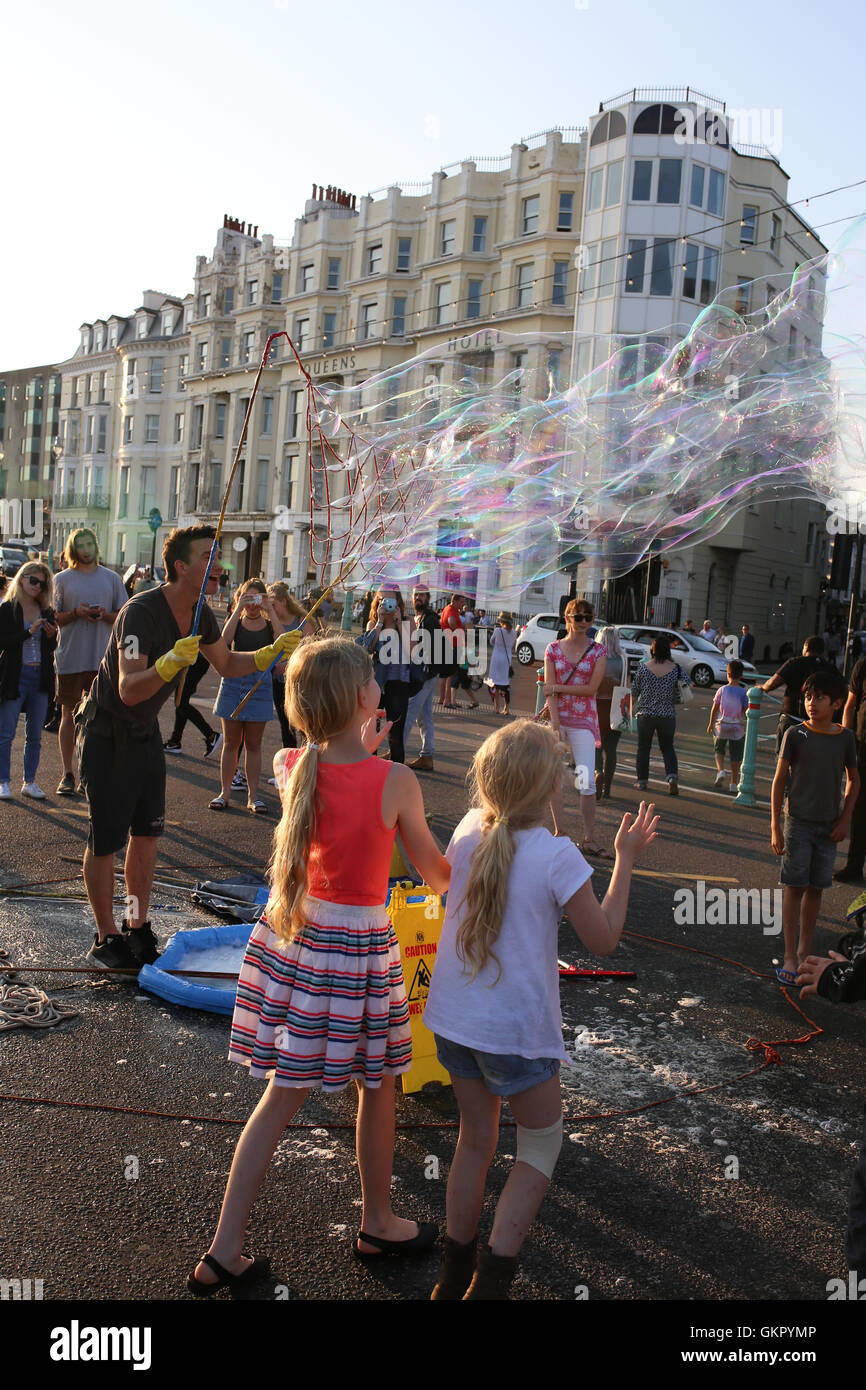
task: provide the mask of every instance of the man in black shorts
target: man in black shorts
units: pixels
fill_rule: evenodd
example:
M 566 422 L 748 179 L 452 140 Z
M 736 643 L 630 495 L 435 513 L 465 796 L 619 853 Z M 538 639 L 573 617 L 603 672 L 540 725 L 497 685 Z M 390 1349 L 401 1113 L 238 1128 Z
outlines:
M 182 672 L 196 661 L 199 649 L 221 676 L 238 676 L 265 669 L 279 653 L 292 654 L 300 633 L 283 633 L 272 646 L 246 653 L 228 652 L 209 606 L 202 606 L 199 636 L 189 636 L 215 533 L 214 527 L 198 526 L 170 532 L 162 551 L 168 583 L 133 596 L 120 611 L 87 701 L 79 715 L 82 726 L 81 772 L 90 808 L 90 830 L 84 858 L 84 878 L 97 929 L 88 957 L 103 968 L 130 968 L 153 962 L 159 954 L 157 942 L 147 917 L 159 836 L 163 833 L 165 813 L 165 760 L 158 722 L 159 711 L 177 687 Z M 125 865 L 127 917 L 119 934 L 113 916 L 114 856 L 128 841 Z M 208 595 L 216 592 L 220 571 L 218 548 L 207 586 Z

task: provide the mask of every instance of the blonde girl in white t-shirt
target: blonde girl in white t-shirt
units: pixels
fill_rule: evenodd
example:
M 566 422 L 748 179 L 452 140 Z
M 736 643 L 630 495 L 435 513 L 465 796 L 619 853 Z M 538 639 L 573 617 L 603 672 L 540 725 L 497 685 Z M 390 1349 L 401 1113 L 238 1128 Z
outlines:
M 615 840 L 616 861 L 606 896 L 600 905 L 590 884 L 592 870 L 570 838 L 553 836 L 543 824 L 563 770 L 561 751 L 551 731 L 526 719 L 501 728 L 482 744 L 473 762 L 477 806 L 459 823 L 445 855 L 453 867 L 446 911 L 424 1021 L 435 1034 L 440 1063 L 448 1069 L 460 1110 L 460 1132 L 447 1186 L 447 1233 L 440 1277 L 432 1296 L 436 1300 L 507 1299 L 520 1248 L 548 1188 L 563 1138 L 559 1064 L 570 1061 L 563 1045 L 557 954 L 558 925 L 563 912 L 590 951 L 605 956 L 614 950 L 624 925 L 632 865 L 655 837 L 659 818 L 644 802 L 635 816 L 624 816 Z M 488 1168 L 497 1146 L 501 1098 L 507 1096 L 517 1127 L 517 1159 L 498 1203 L 488 1246 L 477 1250 L 477 1230 Z

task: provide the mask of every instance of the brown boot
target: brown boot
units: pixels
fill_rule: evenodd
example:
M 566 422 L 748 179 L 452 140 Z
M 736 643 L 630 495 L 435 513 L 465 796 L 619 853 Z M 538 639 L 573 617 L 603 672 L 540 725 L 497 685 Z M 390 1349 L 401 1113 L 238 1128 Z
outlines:
M 461 1244 L 446 1235 L 444 1239 L 444 1247 L 438 1281 L 431 1295 L 431 1301 L 461 1301 L 471 1282 L 475 1266 L 477 1249 L 477 1237 L 467 1244 Z
M 434 771 L 434 763 L 431 755 L 420 755 L 420 756 L 408 762 L 407 766 L 413 769 L 430 771 Z
M 517 1257 L 495 1256 L 489 1245 L 478 1252 L 475 1272 L 469 1288 L 462 1301 L 484 1300 L 489 1301 L 504 1301 L 508 1299 L 510 1287 L 516 1274 Z

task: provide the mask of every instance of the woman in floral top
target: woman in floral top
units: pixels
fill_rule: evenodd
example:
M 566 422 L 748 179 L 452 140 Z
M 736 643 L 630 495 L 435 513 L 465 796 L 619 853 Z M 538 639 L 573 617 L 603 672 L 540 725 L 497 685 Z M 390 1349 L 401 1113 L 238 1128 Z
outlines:
M 609 859 L 613 856 L 597 843 L 595 837 L 596 800 L 594 770 L 595 766 L 595 750 L 601 743 L 595 697 L 605 673 L 606 653 L 604 648 L 586 635 L 594 617 L 593 606 L 586 600 L 572 600 L 565 609 L 566 637 L 550 644 L 545 651 L 544 693 L 548 698 L 552 728 L 570 743 L 576 771 L 575 784 L 579 792 L 585 832 L 585 836 L 579 847 L 583 853 Z M 562 802 L 560 793 L 558 801 L 552 804 L 556 834 L 561 834 Z

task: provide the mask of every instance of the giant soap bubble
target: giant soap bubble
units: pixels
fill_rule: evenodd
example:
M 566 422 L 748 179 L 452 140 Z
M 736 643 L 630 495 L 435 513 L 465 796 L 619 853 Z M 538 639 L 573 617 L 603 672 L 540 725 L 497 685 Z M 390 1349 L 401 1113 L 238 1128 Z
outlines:
M 345 577 L 353 584 L 472 567 L 504 604 L 560 568 L 575 548 L 609 578 L 627 572 L 650 552 L 698 543 L 719 533 L 744 506 L 797 497 L 833 504 L 866 498 L 863 332 L 827 333 L 822 328 L 826 308 L 853 305 L 865 286 L 862 221 L 832 254 L 800 266 L 786 284 L 781 275 L 724 290 L 685 329 L 645 336 L 568 340 L 557 359 L 549 357 L 550 340 L 488 328 L 464 335 L 349 389 L 308 383 L 312 559 L 326 578 Z M 583 375 L 564 387 L 570 358 Z

